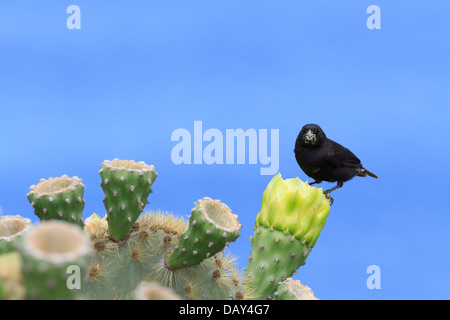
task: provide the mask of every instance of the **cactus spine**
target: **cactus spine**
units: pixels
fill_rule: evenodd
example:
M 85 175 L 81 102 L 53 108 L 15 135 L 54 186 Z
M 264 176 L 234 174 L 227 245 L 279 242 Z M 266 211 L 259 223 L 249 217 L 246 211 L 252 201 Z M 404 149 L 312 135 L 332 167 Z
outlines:
M 277 288 L 278 283 L 292 276 L 297 269 L 304 263 L 311 250 L 314 246 L 321 231 L 325 224 L 330 209 L 329 200 L 325 198 L 322 191 L 311 187 L 297 178 L 284 180 L 279 173 L 270 182 L 263 194 L 261 210 L 255 221 L 255 232 L 251 239 L 252 243 L 251 255 L 245 272 L 252 280 L 253 285 L 257 288 L 254 294 L 261 298 L 272 299 Z

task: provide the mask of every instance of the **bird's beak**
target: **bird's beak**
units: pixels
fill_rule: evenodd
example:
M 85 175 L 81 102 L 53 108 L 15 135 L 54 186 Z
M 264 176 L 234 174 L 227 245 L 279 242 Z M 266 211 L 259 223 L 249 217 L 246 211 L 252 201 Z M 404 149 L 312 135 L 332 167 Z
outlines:
M 308 130 L 306 134 L 305 135 L 305 142 L 314 142 L 316 139 L 316 135 L 311 131 L 313 130 Z

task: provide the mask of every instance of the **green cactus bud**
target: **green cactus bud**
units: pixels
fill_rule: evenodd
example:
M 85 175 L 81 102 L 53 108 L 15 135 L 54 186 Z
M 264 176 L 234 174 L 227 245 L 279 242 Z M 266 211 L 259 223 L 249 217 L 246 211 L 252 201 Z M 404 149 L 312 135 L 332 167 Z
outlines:
M 167 257 L 166 261 L 169 267 L 176 269 L 183 268 L 199 264 L 203 260 L 212 256 L 223 249 L 230 242 L 234 241 L 239 237 L 242 226 L 239 222 L 237 216 L 224 204 L 218 200 L 213 200 L 206 197 L 197 201 L 190 217 L 188 230 L 182 234 L 178 245 Z
M 316 241 L 326 221 L 330 210 L 329 201 L 320 189 L 314 187 L 310 187 L 308 183 L 302 181 L 298 178 L 283 180 L 281 174 L 277 174 L 271 181 L 264 192 L 263 197 L 261 210 L 255 221 L 256 228 L 260 227 L 271 228 L 289 233 L 299 240 L 303 240 L 310 248 L 314 247 Z
M 31 220 L 18 215 L 16 216 L 0 216 L 0 254 L 10 252 L 16 250 L 17 246 L 20 242 L 24 234 L 30 229 L 31 225 Z
M 79 225 L 81 227 L 83 227 L 84 221 L 83 223 L 82 213 L 85 203 L 84 199 L 83 199 L 84 187 L 82 180 L 77 177 L 70 177 L 63 175 L 62 177 L 50 178 L 46 180 L 42 178 L 36 186 L 31 186 L 30 191 L 27 196 L 31 204 L 34 209 L 34 213 L 39 217 L 41 221 L 53 219 L 56 220 L 62 220 Z
M 277 300 L 318 300 L 314 295 L 311 289 L 307 286 L 301 284 L 300 280 L 293 280 L 292 278 L 288 278 L 288 279 L 280 283 L 279 284 L 277 290 L 274 294 L 274 299 Z
M 77 293 L 87 278 L 88 259 L 91 252 L 90 240 L 84 232 L 78 227 L 64 221 L 53 220 L 42 222 L 40 225 L 33 228 L 27 233 L 21 246 L 22 266 L 23 277 L 28 299 L 50 300 L 59 299 L 66 300 L 75 298 Z M 73 275 L 74 279 L 69 278 Z
M 255 222 L 255 232 L 252 238 L 252 247 L 250 260 L 245 272 L 251 278 L 256 289 L 255 295 L 261 298 L 272 298 L 279 282 L 291 277 L 296 270 L 303 264 L 316 242 L 321 231 L 325 224 L 330 208 L 329 201 L 323 194 L 322 190 L 308 185 L 298 178 L 283 180 L 280 174 L 276 174 L 271 180 L 263 194 L 261 211 L 257 216 Z
M 138 162 L 114 159 L 113 161 L 104 161 L 101 166 L 100 173 L 102 180 L 101 185 L 105 195 L 104 204 L 107 211 L 110 236 L 118 240 L 123 240 L 127 235 L 129 230 L 138 218 L 147 203 L 147 199 L 152 190 L 152 185 L 158 175 L 153 166 L 148 165 L 143 162 Z

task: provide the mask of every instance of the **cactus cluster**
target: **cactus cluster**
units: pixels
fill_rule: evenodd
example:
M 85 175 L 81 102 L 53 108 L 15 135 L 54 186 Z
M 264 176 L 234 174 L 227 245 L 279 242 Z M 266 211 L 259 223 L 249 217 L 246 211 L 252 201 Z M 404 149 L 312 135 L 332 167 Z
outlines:
M 296 178 L 284 180 L 280 174 L 273 177 L 263 194 L 261 209 L 256 218 L 248 267 L 243 270 L 238 268 L 234 258 L 225 249 L 239 237 L 242 225 L 229 207 L 220 201 L 205 197 L 196 202 L 188 221 L 162 211 L 143 211 L 158 175 L 153 166 L 140 162 L 115 159 L 101 163 L 100 174 L 106 212 L 103 217 L 93 214 L 83 222 L 82 214 L 85 202 L 83 198 L 84 186 L 80 178 L 63 176 L 40 181 L 36 186 L 31 186 L 27 196 L 41 222 L 32 226 L 29 220 L 19 216 L 0 217 L 0 299 L 249 299 L 310 299 L 315 298 L 308 288 L 290 278 L 305 261 L 325 224 L 330 209 L 329 202 L 320 189 L 314 188 Z M 11 270 L 16 270 L 16 274 L 11 277 Z
M 243 279 L 236 266 L 233 258 L 222 252 L 212 255 L 193 254 L 193 250 L 182 250 L 182 243 L 188 234 L 199 226 L 187 225 L 185 220 L 163 212 L 149 212 L 140 216 L 136 222 L 130 230 L 126 243 L 117 242 L 109 237 L 106 218 L 101 218 L 95 215 L 87 219 L 85 229 L 91 237 L 95 254 L 91 260 L 88 273 L 89 277 L 88 282 L 83 291 L 84 297 L 95 299 L 133 299 L 134 291 L 143 281 L 157 284 L 169 288 L 178 296 L 184 299 L 233 299 L 242 292 Z M 209 240 L 206 231 L 203 235 L 198 235 L 198 241 L 192 240 L 199 245 L 199 253 L 203 246 L 202 242 Z M 189 266 L 183 262 L 193 256 L 199 261 L 195 265 Z M 174 252 L 173 265 L 167 262 Z M 177 248 L 182 252 L 181 256 L 177 255 Z

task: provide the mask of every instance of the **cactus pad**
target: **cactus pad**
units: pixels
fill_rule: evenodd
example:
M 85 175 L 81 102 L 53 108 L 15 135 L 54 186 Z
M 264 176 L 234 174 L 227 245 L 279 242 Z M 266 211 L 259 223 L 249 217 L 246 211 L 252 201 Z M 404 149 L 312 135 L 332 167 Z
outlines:
M 105 196 L 103 201 L 107 212 L 110 236 L 118 240 L 126 238 L 129 230 L 138 218 L 147 203 L 147 199 L 152 190 L 152 185 L 158 175 L 155 170 L 153 165 L 148 165 L 143 162 L 138 162 L 114 159 L 113 161 L 104 161 L 101 166 L 100 173 L 102 180 L 101 185 L 103 189 Z
M 41 179 L 39 183 L 30 187 L 30 191 L 27 196 L 31 204 L 34 209 L 34 213 L 42 220 L 51 220 L 49 219 L 62 220 L 76 224 L 83 227 L 84 221 L 83 223 L 82 213 L 85 203 L 83 199 L 84 187 L 82 180 L 77 177 L 70 177 L 63 175 L 62 177 L 50 178 L 47 180 Z
M 18 215 L 16 216 L 0 216 L 0 254 L 6 253 L 15 250 L 18 244 L 25 233 L 30 229 L 31 225 L 31 220 Z
M 79 227 L 64 221 L 51 220 L 43 222 L 38 226 L 31 229 L 26 235 L 20 250 L 22 258 L 22 270 L 27 294 L 27 298 L 43 300 L 52 299 L 74 299 L 78 290 L 76 289 L 70 289 L 68 285 L 68 279 L 71 274 L 71 268 L 75 267 L 78 271 L 79 278 L 74 280 L 79 281 L 80 289 L 87 274 L 88 258 L 91 252 L 90 240 Z
M 230 242 L 234 241 L 239 237 L 241 226 L 237 218 L 226 205 L 219 201 L 210 199 L 206 197 L 196 202 L 195 207 L 192 211 L 189 222 L 189 227 L 187 231 L 182 234 L 178 246 L 167 256 L 167 265 L 174 269 L 184 268 L 198 264 L 205 259 L 210 257 L 220 251 Z
M 255 221 L 255 231 L 252 240 L 251 256 L 245 273 L 250 276 L 256 289 L 255 294 L 261 298 L 272 298 L 279 282 L 291 277 L 294 273 L 305 261 L 311 250 L 314 246 L 321 231 L 325 224 L 330 208 L 328 199 L 324 196 L 322 191 L 299 180 L 299 178 L 283 180 L 279 173 L 271 180 L 263 194 L 261 210 Z

